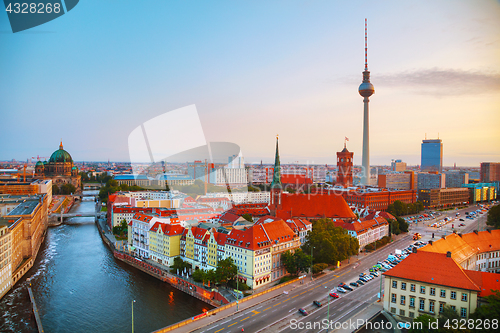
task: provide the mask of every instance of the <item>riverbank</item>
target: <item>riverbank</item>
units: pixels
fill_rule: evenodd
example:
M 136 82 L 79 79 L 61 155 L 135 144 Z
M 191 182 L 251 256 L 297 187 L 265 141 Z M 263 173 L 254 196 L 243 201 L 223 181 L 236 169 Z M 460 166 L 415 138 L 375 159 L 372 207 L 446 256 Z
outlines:
M 208 287 L 198 283 L 184 279 L 181 277 L 170 273 L 166 267 L 163 267 L 148 260 L 136 258 L 125 252 L 118 249 L 116 245 L 118 242 L 112 233 L 108 229 L 103 220 L 99 219 L 96 222 L 99 233 L 103 241 L 112 253 L 115 258 L 154 277 L 162 281 L 167 283 L 177 289 L 206 303 L 214 307 L 218 307 L 222 305 L 230 303 L 230 301 L 217 289 Z

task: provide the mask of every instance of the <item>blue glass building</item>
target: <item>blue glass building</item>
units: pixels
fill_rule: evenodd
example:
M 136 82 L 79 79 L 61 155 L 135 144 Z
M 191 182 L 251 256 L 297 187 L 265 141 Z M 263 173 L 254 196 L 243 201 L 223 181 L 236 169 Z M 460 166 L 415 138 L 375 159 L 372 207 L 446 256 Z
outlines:
M 442 172 L 442 158 L 443 154 L 442 139 L 434 139 L 432 140 L 423 140 L 421 147 L 421 171 L 436 171 L 440 173 Z

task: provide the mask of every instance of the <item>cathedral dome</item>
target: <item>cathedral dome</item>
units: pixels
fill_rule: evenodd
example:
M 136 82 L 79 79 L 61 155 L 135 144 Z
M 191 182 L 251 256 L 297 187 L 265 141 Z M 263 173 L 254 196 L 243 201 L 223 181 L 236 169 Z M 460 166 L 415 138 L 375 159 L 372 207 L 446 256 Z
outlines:
M 37 161 L 36 165 L 35 166 L 35 167 L 40 166 L 42 166 L 43 168 L 44 164 L 42 161 Z
M 66 151 L 63 148 L 62 141 L 59 147 L 59 150 L 56 150 L 51 156 L 49 160 L 49 163 L 64 162 L 72 162 L 72 159 L 70 154 Z

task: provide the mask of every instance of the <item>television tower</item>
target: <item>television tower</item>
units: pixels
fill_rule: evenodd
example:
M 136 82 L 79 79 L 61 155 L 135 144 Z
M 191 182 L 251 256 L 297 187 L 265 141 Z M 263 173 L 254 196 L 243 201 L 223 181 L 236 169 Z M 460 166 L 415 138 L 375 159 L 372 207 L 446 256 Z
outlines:
M 358 90 L 360 95 L 363 97 L 364 109 L 363 132 L 363 139 L 362 162 L 362 170 L 361 185 L 369 185 L 370 181 L 370 173 L 369 150 L 369 97 L 375 93 L 374 86 L 370 82 L 370 72 L 368 71 L 367 58 L 367 19 L 365 19 L 365 67 L 363 73 L 363 80 Z

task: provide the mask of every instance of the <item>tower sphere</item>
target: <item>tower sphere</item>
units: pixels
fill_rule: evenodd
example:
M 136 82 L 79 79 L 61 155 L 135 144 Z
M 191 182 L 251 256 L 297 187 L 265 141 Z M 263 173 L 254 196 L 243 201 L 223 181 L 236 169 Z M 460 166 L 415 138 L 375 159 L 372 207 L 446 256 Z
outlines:
M 374 89 L 374 85 L 369 82 L 362 82 L 358 90 L 360 95 L 364 97 L 369 97 L 374 94 L 375 90 Z

